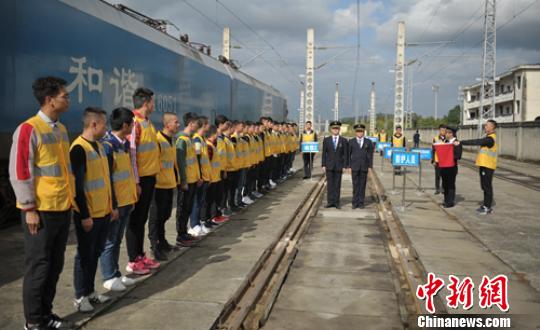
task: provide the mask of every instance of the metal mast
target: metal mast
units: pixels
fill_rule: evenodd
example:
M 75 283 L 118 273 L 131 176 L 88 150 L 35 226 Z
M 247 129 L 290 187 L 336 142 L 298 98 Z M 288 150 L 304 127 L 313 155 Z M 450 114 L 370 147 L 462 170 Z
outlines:
M 482 135 L 482 127 L 484 118 L 491 118 L 495 116 L 495 90 L 496 84 L 495 80 L 496 72 L 496 0 L 485 0 L 484 25 L 483 59 L 483 63 L 481 77 L 482 81 L 481 84 L 478 117 L 478 136 Z M 484 112 L 484 99 L 488 99 L 490 101 L 488 109 Z
M 305 101 L 304 91 L 302 88 L 300 91 L 300 99 L 299 118 L 299 128 L 300 132 L 303 132 L 305 123 L 304 116 L 304 99 Z
M 304 113 L 305 117 L 305 121 L 314 121 L 314 91 L 315 93 L 314 84 L 314 29 L 310 27 L 307 31 L 306 64 L 305 101 L 305 111 Z
M 231 50 L 230 41 L 230 31 L 229 27 L 224 27 L 223 31 L 222 50 L 222 55 L 228 60 L 230 60 L 230 48 Z
M 370 99 L 370 116 L 369 123 L 370 121 L 369 130 L 369 135 L 373 135 L 375 131 L 376 121 L 376 95 L 375 82 L 372 82 L 371 86 Z
M 404 90 L 404 63 L 405 41 L 405 23 L 401 20 L 398 24 L 398 28 L 396 48 L 395 80 L 395 86 L 394 91 L 395 95 L 394 100 L 394 124 L 393 128 L 399 125 L 403 127 L 404 94 L 403 96 Z
M 336 86 L 334 104 L 334 110 L 333 108 L 334 114 L 334 120 L 337 121 L 339 120 L 339 84 L 340 83 L 336 82 Z

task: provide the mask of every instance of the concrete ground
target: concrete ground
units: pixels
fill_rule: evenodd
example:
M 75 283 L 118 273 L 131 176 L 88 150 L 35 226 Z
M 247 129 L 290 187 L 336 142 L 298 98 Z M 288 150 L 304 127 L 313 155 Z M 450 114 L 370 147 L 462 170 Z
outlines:
M 391 261 L 377 218 L 375 204 L 369 203 L 365 209 L 351 210 L 352 186 L 350 175 L 345 174 L 342 183 L 342 210 L 324 208 L 325 198 L 317 214 L 313 219 L 300 245 L 298 253 L 264 329 L 402 329 L 403 325 L 399 315 L 399 309 L 393 282 L 393 276 L 390 265 Z
M 392 192 L 392 172 L 388 161 L 381 173 L 380 157 L 376 156 L 374 168 L 394 206 L 426 270 L 434 273 L 447 279 L 447 275 L 471 276 L 477 289 L 480 283 L 482 275 L 493 276 L 504 273 L 509 279 L 509 294 L 510 313 L 527 315 L 519 320 L 524 328 L 540 326 L 540 321 L 537 314 L 540 309 L 540 258 L 538 247 L 540 243 L 540 224 L 537 220 L 540 209 L 539 199 L 540 193 L 513 183 L 495 178 L 493 182 L 496 202 L 493 213 L 487 216 L 478 216 L 475 211 L 483 197 L 479 184 L 479 175 L 477 171 L 461 165 L 457 179 L 457 205 L 450 209 L 443 209 L 440 205 L 443 195 L 434 195 L 434 169 L 428 162 L 423 163 L 422 187 L 424 191 L 418 192 L 418 169 L 411 169 L 407 177 L 405 209 L 402 209 L 402 176 L 396 176 L 396 190 Z M 497 307 L 486 310 L 480 309 L 476 300 L 474 307 L 467 311 L 460 309 L 448 311 L 452 313 L 501 313 Z
M 75 234 L 71 232 L 65 256 L 64 270 L 59 281 L 54 310 L 58 314 L 80 323 L 86 322 L 85 329 L 208 329 L 216 320 L 225 304 L 239 287 L 263 252 L 276 237 L 321 175 L 316 170 L 313 181 L 301 179 L 303 173 L 299 172 L 253 205 L 233 216 L 231 221 L 221 226 L 194 247 L 180 249 L 152 275 L 137 278 L 139 284 L 123 293 L 107 293 L 114 300 L 104 306 L 99 304 L 94 315 L 75 312 L 73 305 L 73 261 L 76 245 Z M 17 226 L 3 231 L 0 243 L 0 256 L 4 265 L 0 276 L 0 329 L 21 329 L 24 323 L 22 308 L 23 240 L 21 228 Z M 166 224 L 167 238 L 172 243 L 175 239 L 175 212 Z M 96 290 L 104 294 L 99 269 L 96 278 Z M 120 265 L 123 271 L 128 258 L 122 245 Z M 301 157 L 298 157 L 294 167 L 300 168 Z

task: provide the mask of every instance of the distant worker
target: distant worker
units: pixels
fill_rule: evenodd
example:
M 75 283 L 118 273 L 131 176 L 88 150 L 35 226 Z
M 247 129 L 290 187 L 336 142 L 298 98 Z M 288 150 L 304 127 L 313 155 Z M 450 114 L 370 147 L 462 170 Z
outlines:
M 308 120 L 305 124 L 305 129 L 302 134 L 300 138 L 300 143 L 307 142 L 318 142 L 318 137 L 316 132 L 312 130 L 312 122 Z M 303 179 L 311 178 L 314 158 L 315 157 L 315 153 L 308 152 L 304 152 L 303 154 L 304 174 Z
M 327 181 L 327 201 L 326 208 L 334 207 L 340 210 L 340 198 L 341 182 L 343 169 L 347 167 L 349 153 L 348 148 L 348 143 L 347 139 L 339 135 L 341 126 L 341 122 L 337 121 L 333 121 L 330 123 L 331 135 L 324 138 L 322 150 L 322 170 L 326 173 Z
M 387 132 L 386 134 L 385 129 L 381 129 L 379 133 L 378 134 L 378 138 L 380 142 L 387 142 Z
M 480 206 L 477 210 L 478 214 L 482 215 L 486 215 L 492 212 L 493 191 L 492 184 L 493 175 L 497 165 L 497 150 L 496 135 L 497 121 L 489 119 L 484 126 L 486 134 L 485 138 L 459 141 L 454 142 L 455 146 L 460 144 L 464 145 L 481 146 L 476 160 L 476 164 L 479 168 L 481 187 L 484 193 L 483 205 Z
M 364 136 L 365 132 L 365 125 L 358 124 L 353 126 L 357 136 L 349 140 L 348 168 L 350 166 L 351 171 L 353 190 L 352 209 L 360 208 L 364 208 L 365 191 L 369 168 L 372 168 L 373 164 L 373 151 L 374 147 L 372 141 Z
M 420 134 L 418 128 L 413 136 L 414 148 L 418 148 L 419 147 L 420 139 Z
M 58 280 L 64 265 L 64 255 L 67 243 L 72 214 L 71 209 L 75 194 L 69 154 L 69 142 L 66 128 L 59 120 L 60 116 L 69 109 L 69 95 L 66 90 L 66 80 L 54 77 L 38 78 L 32 85 L 33 94 L 40 107 L 36 115 L 19 125 L 15 131 L 9 159 L 10 180 L 14 190 L 18 207 L 21 211 L 22 228 L 24 233 L 24 277 L 22 287 L 22 297 L 26 322 L 24 328 L 29 330 L 52 329 L 55 324 L 63 328 L 73 328 L 72 323 L 57 316 L 52 310 Z
M 458 162 L 462 155 L 462 149 L 461 144 L 453 147 L 453 166 L 444 166 L 439 163 L 440 171 L 440 175 L 442 180 L 442 184 L 444 196 L 443 207 L 446 208 L 450 208 L 455 205 L 456 187 L 456 177 L 458 173 Z M 447 127 L 446 132 L 445 143 L 454 143 L 457 139 L 457 129 L 452 127 Z
M 436 154 L 434 145 L 438 143 L 445 143 L 446 141 L 446 127 L 444 124 L 440 124 L 442 125 L 439 125 L 439 132 L 437 136 L 433 137 L 432 142 L 432 158 L 431 163 L 433 164 L 435 172 L 435 195 L 440 194 L 441 191 L 440 188 L 441 179 L 439 166 L 438 165 L 438 158 Z
M 396 148 L 405 148 L 406 146 L 406 140 L 403 134 L 402 133 L 402 128 L 400 125 L 396 126 L 395 131 L 391 138 L 391 147 Z M 399 166 L 395 166 L 394 169 L 394 173 L 397 175 L 401 175 L 401 167 Z

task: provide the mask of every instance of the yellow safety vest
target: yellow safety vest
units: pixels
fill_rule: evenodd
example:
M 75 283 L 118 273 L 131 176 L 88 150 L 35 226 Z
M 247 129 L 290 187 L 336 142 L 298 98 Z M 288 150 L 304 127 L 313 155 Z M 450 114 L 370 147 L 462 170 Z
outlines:
M 236 153 L 234 144 L 233 143 L 230 139 L 229 137 L 225 136 L 224 141 L 226 145 L 226 156 L 227 160 L 226 161 L 225 170 L 229 172 L 233 172 L 238 170 L 238 161 L 236 157 Z
M 122 149 L 114 150 L 112 144 L 109 142 L 103 142 L 108 144 L 113 152 L 113 169 L 112 180 L 118 207 L 121 207 L 134 204 L 137 202 L 138 198 L 136 188 L 136 181 L 130 159 L 129 153 Z
M 241 169 L 245 168 L 249 166 L 247 160 L 247 153 L 246 142 L 242 139 L 240 135 L 236 133 L 232 134 L 234 135 L 232 136 L 236 138 L 236 147 L 235 145 L 236 159 L 237 164 L 236 167 L 237 169 Z
M 248 145 L 249 165 L 252 166 L 258 163 L 257 156 L 257 147 L 255 138 L 252 135 L 248 135 L 248 139 L 249 139 Z
M 216 153 L 213 158 L 218 157 L 218 162 L 220 163 L 221 167 L 221 171 L 225 171 L 226 170 L 227 158 L 227 146 L 224 138 L 218 137 L 216 141 L 217 146 L 215 147 L 216 151 Z
M 84 178 L 84 185 L 85 197 L 90 216 L 92 218 L 101 218 L 111 213 L 112 209 L 112 193 L 108 160 L 101 143 L 97 142 L 99 149 L 99 153 L 96 152 L 92 145 L 80 136 L 72 143 L 70 150 L 79 145 L 84 149 L 86 158 L 86 170 Z M 75 202 L 74 209 L 80 211 Z
M 265 158 L 264 145 L 263 139 L 259 134 L 258 138 L 258 142 L 257 140 L 258 146 L 258 162 L 263 162 Z
M 193 136 L 193 140 L 197 138 L 198 138 L 201 144 L 201 150 L 199 160 L 202 179 L 204 181 L 209 182 L 211 178 L 211 171 L 212 169 L 209 158 L 207 146 L 205 139 L 200 135 L 196 132 Z
M 397 136 L 393 135 L 393 140 L 392 138 L 393 146 L 394 147 L 403 147 L 404 143 L 404 135 L 399 136 L 401 137 L 395 137 Z
M 379 141 L 382 142 L 386 142 L 387 140 L 387 133 L 379 133 Z
M 304 133 L 302 135 L 302 142 L 314 142 L 315 140 L 315 133 L 313 130 L 311 134 L 310 132 L 309 134 L 304 131 Z
M 212 158 L 210 162 L 211 166 L 210 178 L 209 182 L 212 183 L 220 182 L 221 178 L 220 174 L 221 170 L 221 166 L 222 166 L 220 162 L 221 158 L 218 154 L 217 149 L 210 141 L 207 141 L 207 144 L 212 151 Z
M 187 184 L 191 184 L 195 183 L 200 180 L 200 173 L 199 164 L 196 157 L 195 150 L 190 137 L 186 135 L 180 135 L 177 141 L 180 140 L 184 141 L 186 145 L 185 148 L 186 157 L 185 155 L 186 169 L 186 174 Z
M 267 131 L 266 130 L 263 132 L 264 136 L 264 157 L 269 157 L 272 155 L 271 142 L 271 137 L 270 139 L 271 134 Z
M 172 189 L 176 187 L 179 183 L 180 179 L 178 171 L 177 161 L 176 156 L 176 146 L 170 143 L 161 131 L 157 135 L 160 152 L 160 170 L 156 177 L 156 183 L 155 187 L 161 189 Z
M 487 136 L 490 137 L 494 140 L 494 145 L 490 148 L 484 146 L 480 148 L 476 161 L 476 165 L 480 167 L 484 167 L 489 168 L 495 170 L 497 165 L 497 153 L 496 134 L 492 133 Z
M 149 118 L 148 120 L 135 116 L 135 121 L 140 125 L 141 129 L 139 140 L 139 143 L 136 147 L 136 153 L 138 173 L 139 177 L 150 176 L 156 176 L 160 170 L 160 153 L 158 149 L 157 133 Z
M 61 139 L 59 140 L 48 123 L 37 115 L 25 121 L 32 126 L 37 136 L 37 149 L 35 153 L 35 162 L 33 166 L 35 197 L 36 209 L 40 211 L 65 211 L 70 209 L 74 203 L 75 189 L 74 179 L 71 168 L 69 153 L 69 141 L 67 131 L 63 124 L 57 123 L 61 133 Z M 22 209 L 21 205 L 17 203 L 17 207 Z

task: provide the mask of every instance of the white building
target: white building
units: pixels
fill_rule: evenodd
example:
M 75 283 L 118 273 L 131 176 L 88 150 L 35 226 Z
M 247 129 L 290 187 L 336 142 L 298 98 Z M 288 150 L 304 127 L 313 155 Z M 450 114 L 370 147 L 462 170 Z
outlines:
M 520 122 L 540 120 L 540 64 L 534 64 L 530 65 L 521 65 L 513 68 L 502 74 L 496 78 L 495 117 L 491 113 L 483 118 L 490 117 L 501 123 L 514 122 Z M 477 125 L 481 83 L 476 84 L 464 87 L 462 90 L 463 94 L 463 112 L 462 125 Z M 490 108 L 491 100 L 484 98 L 484 112 Z

